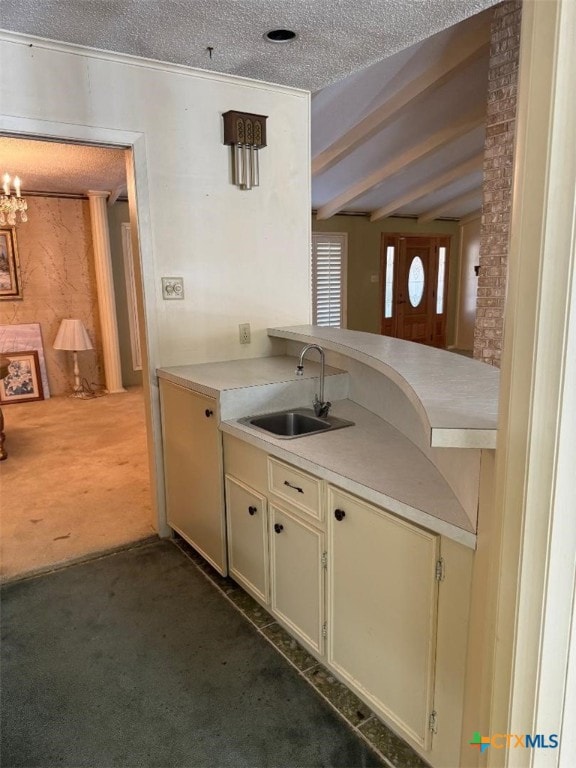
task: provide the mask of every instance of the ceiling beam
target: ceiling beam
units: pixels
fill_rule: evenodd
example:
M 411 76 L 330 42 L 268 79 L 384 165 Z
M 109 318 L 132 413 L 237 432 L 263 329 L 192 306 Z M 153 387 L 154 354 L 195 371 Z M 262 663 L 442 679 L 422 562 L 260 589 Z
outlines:
M 480 208 L 470 213 L 463 217 L 459 221 L 460 225 L 466 224 L 474 220 L 481 218 L 482 214 L 482 209 Z
M 317 210 L 317 220 L 327 219 L 340 211 L 352 202 L 362 196 L 394 174 L 398 173 L 417 161 L 423 159 L 469 132 L 485 124 L 485 112 L 481 114 L 475 113 L 466 116 L 456 123 L 442 129 L 418 144 L 409 148 L 404 152 L 351 186 Z
M 476 200 L 482 192 L 482 187 L 480 186 L 466 193 L 461 194 L 435 208 L 425 212 L 418 217 L 418 225 L 438 218 L 450 211 L 456 205 L 462 205 L 468 202 Z
M 312 159 L 312 175 L 316 176 L 330 168 L 397 118 L 406 107 L 424 95 L 437 89 L 470 63 L 486 53 L 489 47 L 489 25 L 485 24 L 479 29 L 464 35 L 450 46 L 445 56 L 431 66 L 422 74 L 409 82 L 383 104 L 357 123 L 342 136 Z
M 482 170 L 483 164 L 483 152 L 478 154 L 441 175 L 435 177 L 416 188 L 395 199 L 386 205 L 376 210 L 371 214 L 370 221 L 373 222 L 390 215 L 406 205 L 411 203 L 416 200 L 440 189 L 446 186 L 454 181 L 477 171 Z

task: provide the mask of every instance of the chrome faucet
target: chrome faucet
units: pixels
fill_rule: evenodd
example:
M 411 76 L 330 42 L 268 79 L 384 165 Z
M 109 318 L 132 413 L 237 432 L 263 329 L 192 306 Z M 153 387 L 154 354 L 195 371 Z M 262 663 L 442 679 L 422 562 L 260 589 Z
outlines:
M 305 356 L 308 351 L 313 349 L 318 351 L 321 360 L 320 383 L 320 391 L 314 396 L 313 406 L 314 412 L 317 417 L 327 417 L 332 403 L 324 401 L 324 388 L 325 366 L 325 356 L 323 348 L 316 344 L 307 344 L 302 350 L 300 354 L 299 363 L 296 369 L 296 375 L 302 376 L 304 369 L 303 361 Z

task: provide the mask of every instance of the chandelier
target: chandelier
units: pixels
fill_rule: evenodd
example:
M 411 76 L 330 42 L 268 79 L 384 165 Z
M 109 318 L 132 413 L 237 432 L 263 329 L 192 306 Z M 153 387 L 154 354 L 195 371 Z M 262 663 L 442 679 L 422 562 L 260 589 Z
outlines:
M 14 193 L 11 193 L 10 184 L 11 178 L 7 172 L 3 177 L 3 194 L 0 195 L 0 226 L 4 226 L 7 224 L 14 227 L 16 224 L 17 213 L 20 213 L 20 222 L 25 222 L 28 220 L 27 213 L 27 204 L 26 199 L 21 196 L 21 182 L 18 176 L 13 178 L 14 189 Z

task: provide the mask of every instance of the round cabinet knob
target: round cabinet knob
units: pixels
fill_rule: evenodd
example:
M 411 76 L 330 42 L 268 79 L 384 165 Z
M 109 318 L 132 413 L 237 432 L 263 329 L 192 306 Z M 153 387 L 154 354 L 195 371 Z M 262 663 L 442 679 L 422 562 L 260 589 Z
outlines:
M 248 509 L 249 514 L 252 516 L 257 512 L 257 508 L 254 506 L 249 506 Z
M 334 515 L 337 521 L 341 521 L 344 519 L 345 515 L 345 511 L 340 509 L 337 509 L 334 511 Z
M 284 528 L 284 526 L 282 524 L 276 523 L 275 522 L 274 527 L 275 532 L 279 534 Z
M 208 418 L 212 416 L 213 414 L 213 410 L 209 409 L 206 409 L 205 412 L 205 416 Z

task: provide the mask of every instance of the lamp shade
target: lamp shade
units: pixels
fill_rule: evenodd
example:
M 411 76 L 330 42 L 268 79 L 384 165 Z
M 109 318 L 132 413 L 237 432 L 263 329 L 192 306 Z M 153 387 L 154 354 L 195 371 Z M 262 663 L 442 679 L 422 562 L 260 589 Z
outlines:
M 62 319 L 53 347 L 56 349 L 71 351 L 80 351 L 94 349 L 87 332 L 81 320 L 77 319 Z

